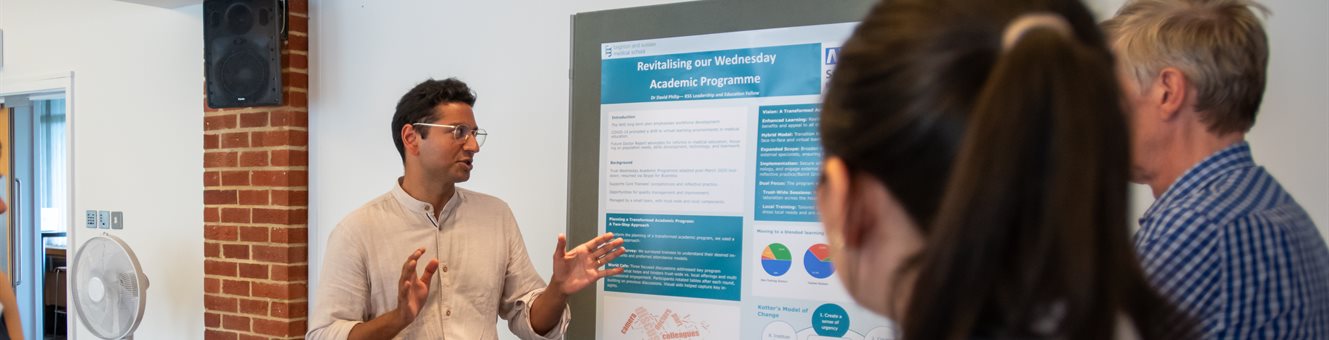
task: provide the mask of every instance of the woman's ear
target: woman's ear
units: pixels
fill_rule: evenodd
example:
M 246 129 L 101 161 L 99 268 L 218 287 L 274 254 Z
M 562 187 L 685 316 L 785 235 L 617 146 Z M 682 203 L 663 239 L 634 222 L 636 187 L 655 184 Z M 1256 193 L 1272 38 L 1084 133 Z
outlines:
M 888 211 L 889 204 L 894 204 L 884 182 L 870 174 L 862 172 L 854 172 L 849 174 L 849 181 L 847 197 L 847 210 L 844 231 L 844 240 L 847 246 L 858 248 L 863 248 L 875 232 L 879 232 L 878 228 L 882 227 L 883 223 L 891 218 L 892 212 Z
M 817 202 L 822 223 L 829 233 L 827 237 L 838 237 L 843 244 L 841 246 L 853 249 L 859 249 L 863 243 L 864 228 L 861 217 L 855 215 L 862 213 L 861 202 L 856 202 L 856 178 L 842 159 L 836 156 L 828 156 L 823 162 L 822 178 L 817 193 L 818 197 Z
M 844 247 L 861 250 L 881 225 L 892 223 L 909 228 L 915 228 L 886 186 L 880 179 L 868 173 L 850 170 L 840 157 L 830 156 L 824 160 L 821 182 L 817 192 L 819 209 L 823 223 L 828 231 L 841 238 Z

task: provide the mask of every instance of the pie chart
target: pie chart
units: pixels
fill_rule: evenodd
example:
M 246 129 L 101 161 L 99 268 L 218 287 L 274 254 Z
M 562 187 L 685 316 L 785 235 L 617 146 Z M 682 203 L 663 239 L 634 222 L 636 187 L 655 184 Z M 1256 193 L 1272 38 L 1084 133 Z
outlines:
M 834 267 L 831 261 L 829 246 L 825 244 L 818 243 L 808 248 L 804 255 L 804 267 L 811 276 L 819 279 L 823 279 L 831 276 L 834 272 Z
M 765 247 L 761 256 L 761 264 L 764 271 L 772 276 L 781 276 L 785 274 L 791 266 L 792 258 L 790 251 L 786 246 L 780 243 L 773 243 Z

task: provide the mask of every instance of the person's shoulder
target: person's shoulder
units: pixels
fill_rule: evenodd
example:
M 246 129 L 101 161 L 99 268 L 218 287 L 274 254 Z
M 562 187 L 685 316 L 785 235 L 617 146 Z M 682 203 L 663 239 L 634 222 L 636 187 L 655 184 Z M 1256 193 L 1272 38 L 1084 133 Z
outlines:
M 1153 219 L 1168 224 L 1186 224 L 1197 219 L 1203 219 L 1216 224 L 1227 224 L 1259 209 L 1263 209 L 1285 194 L 1279 183 L 1259 166 L 1234 169 L 1215 175 L 1195 190 L 1191 190 L 1182 196 L 1173 198 L 1155 212 Z
M 1213 224 L 1214 212 L 1205 201 L 1192 195 L 1183 200 L 1175 201 L 1152 212 L 1148 219 L 1147 229 L 1154 229 L 1165 230 L 1169 233 L 1176 233 L 1186 231 L 1194 231 L 1207 228 Z
M 1300 213 L 1304 216 L 1304 211 L 1274 176 L 1261 166 L 1256 165 L 1230 171 L 1208 185 L 1205 189 L 1203 195 L 1194 195 L 1178 205 L 1184 208 L 1204 209 L 1214 223 L 1222 225 L 1231 225 L 1265 219 L 1287 213 Z M 1272 218 L 1279 221 L 1284 218 Z
M 1226 232 L 1222 226 L 1215 224 L 1209 211 L 1194 204 L 1177 203 L 1162 207 L 1152 212 L 1149 218 L 1145 221 L 1137 235 L 1136 250 L 1145 262 L 1163 262 L 1170 263 L 1199 261 L 1211 259 L 1206 256 L 1180 258 L 1172 255 L 1177 253 L 1196 254 L 1212 254 L 1214 249 L 1221 246 L 1219 242 Z
M 1207 190 L 1209 195 L 1218 198 L 1226 198 L 1229 207 L 1236 208 L 1244 208 L 1244 212 L 1265 209 L 1284 202 L 1291 198 L 1280 182 L 1262 166 L 1253 165 L 1231 171 L 1208 187 Z
M 485 207 L 505 209 L 510 209 L 508 204 L 502 199 L 492 195 L 464 188 L 460 187 L 456 187 L 462 200 L 468 204 L 481 206 Z
M 1174 247 L 1193 250 L 1185 253 L 1196 253 L 1195 247 L 1230 249 L 1265 249 L 1270 246 L 1280 246 L 1264 244 L 1270 239 L 1299 239 L 1305 237 L 1321 238 L 1305 210 L 1289 195 L 1275 178 L 1260 166 L 1251 166 L 1226 172 L 1194 193 L 1160 208 L 1150 216 L 1147 236 L 1160 240 L 1185 241 L 1184 245 L 1175 245 L 1152 250 L 1175 252 Z M 1216 253 L 1232 253 L 1225 250 Z
M 378 196 L 350 212 L 342 218 L 333 231 L 335 233 L 339 232 L 358 231 L 358 230 L 372 227 L 376 222 L 385 220 L 383 214 L 387 211 L 397 208 L 397 204 L 392 196 L 391 191 Z

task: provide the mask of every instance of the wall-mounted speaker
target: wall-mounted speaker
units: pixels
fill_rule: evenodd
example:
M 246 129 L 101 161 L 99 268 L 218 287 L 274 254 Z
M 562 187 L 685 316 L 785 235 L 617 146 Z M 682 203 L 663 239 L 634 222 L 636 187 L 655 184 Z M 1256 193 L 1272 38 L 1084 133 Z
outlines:
M 278 105 L 282 104 L 282 84 L 280 51 L 282 47 L 282 33 L 285 15 L 278 0 L 205 0 L 204 5 L 204 35 L 207 102 L 210 107 L 218 108 Z

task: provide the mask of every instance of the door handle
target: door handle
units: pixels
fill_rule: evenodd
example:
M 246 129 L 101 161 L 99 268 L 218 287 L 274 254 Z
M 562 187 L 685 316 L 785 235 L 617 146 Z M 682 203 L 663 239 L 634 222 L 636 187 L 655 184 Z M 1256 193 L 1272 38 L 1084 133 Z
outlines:
M 18 199 L 11 200 L 11 210 L 13 213 L 12 217 L 14 222 L 12 226 L 15 231 L 15 239 L 11 241 L 13 252 L 12 257 L 15 261 L 14 272 L 12 279 L 12 285 L 17 288 L 22 282 L 22 272 L 23 264 L 22 256 L 23 252 L 21 248 L 23 239 L 22 234 L 23 229 L 20 218 L 22 210 L 20 204 L 22 197 L 21 182 L 18 178 L 14 178 L 14 197 Z

